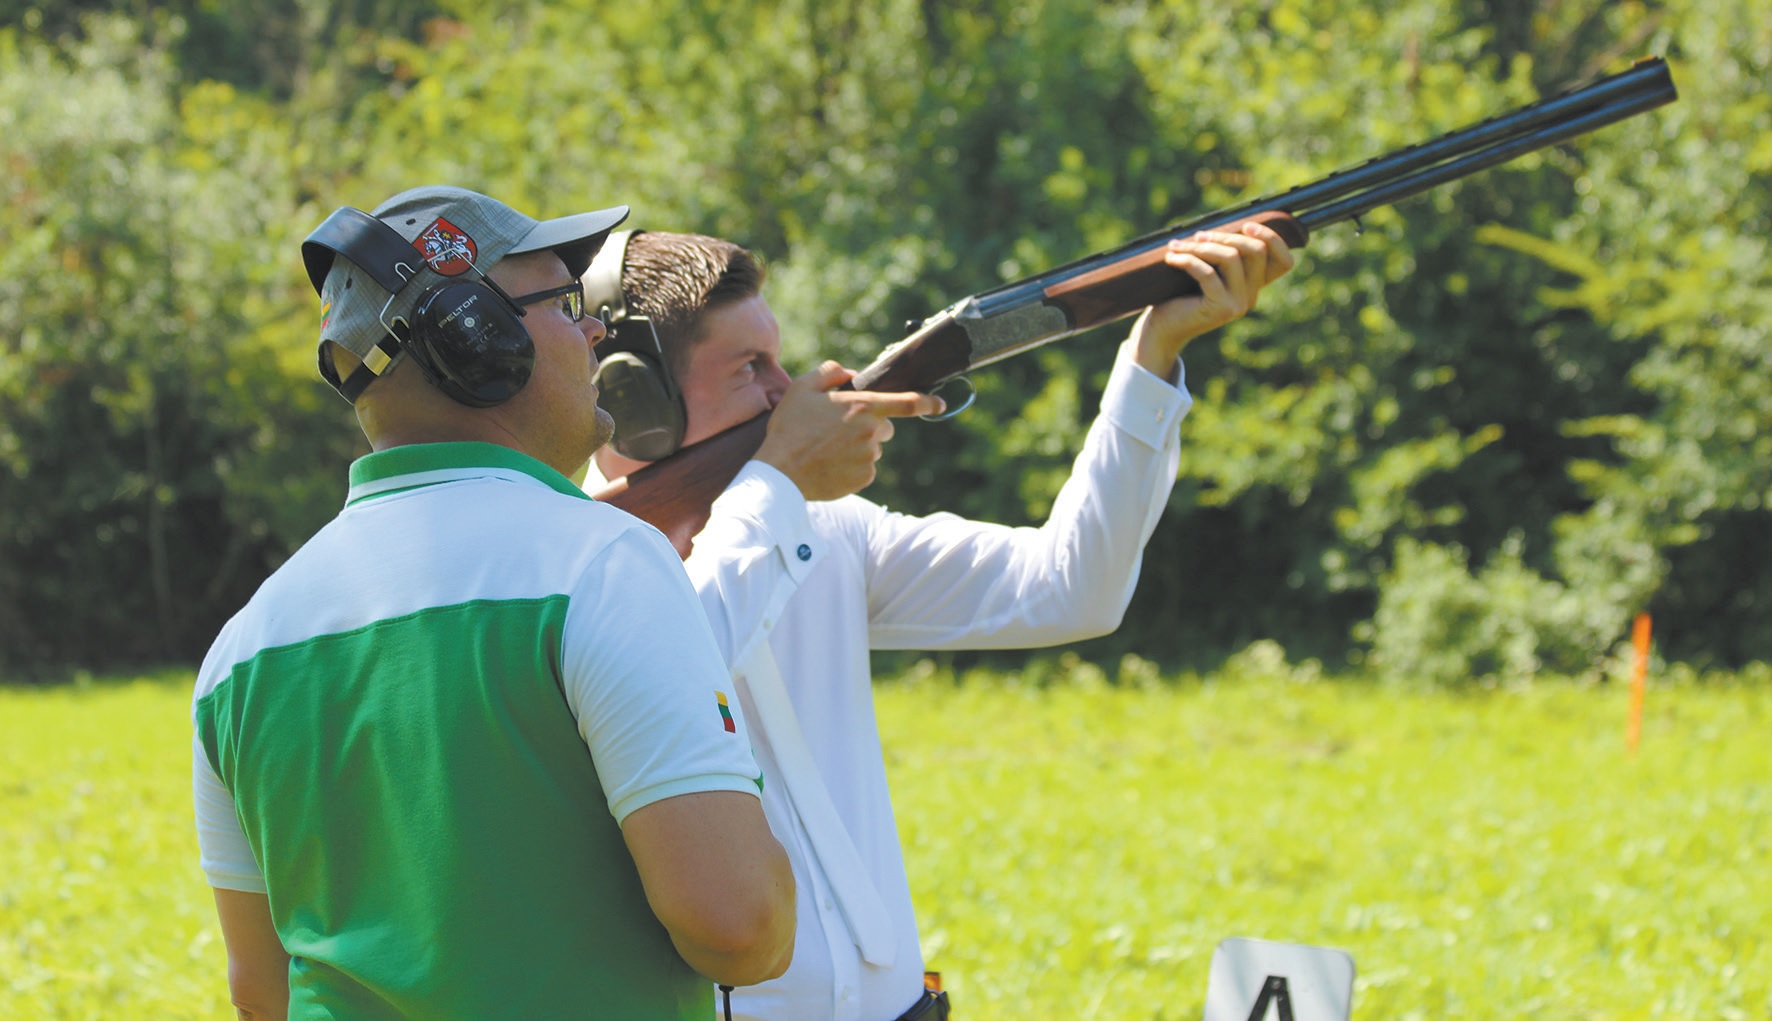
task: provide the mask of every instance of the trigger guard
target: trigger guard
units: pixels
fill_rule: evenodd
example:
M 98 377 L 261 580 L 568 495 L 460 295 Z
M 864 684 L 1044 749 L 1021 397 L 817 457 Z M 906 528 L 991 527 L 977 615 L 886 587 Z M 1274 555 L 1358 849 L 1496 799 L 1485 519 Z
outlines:
M 958 407 L 951 407 L 947 410 L 938 414 L 918 416 L 924 421 L 939 422 L 948 420 L 956 416 L 971 406 L 977 398 L 977 390 L 966 376 L 957 376 L 938 385 L 931 393 L 939 395 L 941 390 L 954 383 L 959 383 L 964 385 L 968 391 L 964 401 Z

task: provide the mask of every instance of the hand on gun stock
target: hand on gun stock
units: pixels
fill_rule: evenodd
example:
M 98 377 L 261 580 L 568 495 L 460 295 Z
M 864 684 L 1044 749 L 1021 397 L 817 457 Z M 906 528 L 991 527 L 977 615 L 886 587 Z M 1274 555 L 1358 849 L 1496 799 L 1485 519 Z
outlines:
M 1194 280 L 1199 294 L 1185 295 L 1148 307 L 1136 323 L 1132 334 L 1139 364 L 1160 377 L 1172 378 L 1177 357 L 1191 340 L 1252 312 L 1262 288 L 1280 278 L 1295 265 L 1295 256 L 1283 236 L 1265 223 L 1252 220 L 1170 241 L 1164 252 L 1164 263 Z
M 875 392 L 844 388 L 855 373 L 833 361 L 828 361 L 794 381 L 769 417 L 765 438 L 754 457 L 780 470 L 792 480 L 808 500 L 831 500 L 860 491 L 873 481 L 884 443 L 894 434 L 893 418 L 939 414 L 946 406 L 938 396 L 914 392 Z

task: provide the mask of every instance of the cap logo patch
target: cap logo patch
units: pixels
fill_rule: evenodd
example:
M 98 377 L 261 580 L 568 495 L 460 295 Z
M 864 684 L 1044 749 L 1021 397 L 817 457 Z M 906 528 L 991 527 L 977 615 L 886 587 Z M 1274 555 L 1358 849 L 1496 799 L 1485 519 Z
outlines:
M 420 253 L 426 263 L 439 275 L 452 277 L 463 273 L 473 266 L 477 256 L 477 246 L 469 235 L 440 216 L 414 240 L 413 245 Z

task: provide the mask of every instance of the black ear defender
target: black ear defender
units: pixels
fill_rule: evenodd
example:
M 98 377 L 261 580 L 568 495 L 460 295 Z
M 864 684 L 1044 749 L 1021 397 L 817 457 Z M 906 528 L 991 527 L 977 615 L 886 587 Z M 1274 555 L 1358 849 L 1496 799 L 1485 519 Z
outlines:
M 386 332 L 348 379 L 340 381 L 323 353 L 320 359 L 321 374 L 351 402 L 404 351 L 411 355 L 431 384 L 457 402 L 476 409 L 496 406 L 516 395 L 527 384 L 535 362 L 534 343 L 521 321 L 525 311 L 471 262 L 471 248 L 453 252 L 478 279 L 446 280 L 422 293 L 408 321 L 398 316 L 388 319 L 388 309 L 428 262 L 417 246 L 381 220 L 356 208 L 342 207 L 329 216 L 302 244 L 303 256 L 311 282 L 319 294 L 337 256 L 345 257 L 390 295 L 378 316 Z
M 587 310 L 604 323 L 608 335 L 594 349 L 600 364 L 593 381 L 600 391 L 599 403 L 615 421 L 611 447 L 624 458 L 650 462 L 670 456 L 681 446 L 686 427 L 686 407 L 651 319 L 628 312 L 620 280 L 628 241 L 638 231 L 611 232 L 583 277 Z

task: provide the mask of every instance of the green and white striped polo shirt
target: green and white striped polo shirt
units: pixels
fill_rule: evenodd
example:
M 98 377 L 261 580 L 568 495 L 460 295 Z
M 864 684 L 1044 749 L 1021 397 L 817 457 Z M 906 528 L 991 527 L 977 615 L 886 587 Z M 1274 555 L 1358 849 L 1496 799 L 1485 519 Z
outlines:
M 202 665 L 194 694 L 194 770 L 201 863 L 212 886 L 267 893 L 275 926 L 291 956 L 291 1018 L 374 1019 L 707 1019 L 713 1012 L 712 986 L 683 962 L 648 906 L 618 825 L 634 809 L 685 792 L 760 790 L 761 781 L 723 664 L 677 556 L 660 534 L 621 512 L 589 500 L 565 477 L 516 451 L 482 443 L 396 447 L 355 462 L 347 507 L 277 571 L 224 629 Z

